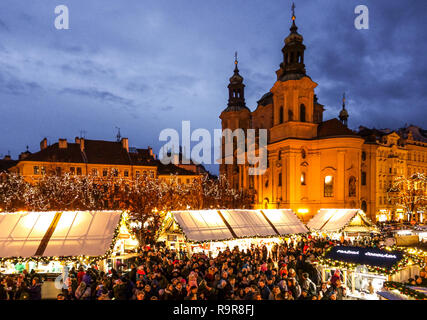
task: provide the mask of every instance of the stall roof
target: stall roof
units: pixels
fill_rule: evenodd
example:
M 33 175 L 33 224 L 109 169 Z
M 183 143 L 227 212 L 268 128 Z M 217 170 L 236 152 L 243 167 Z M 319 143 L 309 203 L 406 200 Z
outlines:
M 121 215 L 121 211 L 68 211 L 64 212 L 30 212 L 6 213 L 0 214 L 0 258 L 23 257 L 21 258 L 37 257 L 80 256 L 78 255 L 95 256 L 100 256 L 106 253 L 110 247 L 117 227 L 119 226 Z
M 354 232 L 376 232 L 377 228 L 376 227 L 365 214 L 362 210 L 356 209 L 320 209 L 318 213 L 307 223 L 307 227 L 312 231 L 327 232 L 337 232 L 341 231 Z
M 210 241 L 220 241 L 232 239 L 254 237 L 263 237 L 280 236 L 289 234 L 306 233 L 308 230 L 291 209 L 269 209 L 267 210 L 207 210 L 185 211 L 176 211 L 171 213 L 173 217 L 180 227 L 188 240 L 197 242 Z

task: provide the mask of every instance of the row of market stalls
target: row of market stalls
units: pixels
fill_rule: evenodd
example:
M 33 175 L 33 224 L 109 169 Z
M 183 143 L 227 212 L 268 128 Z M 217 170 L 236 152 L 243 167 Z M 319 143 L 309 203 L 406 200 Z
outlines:
M 64 267 L 79 264 L 97 263 L 99 268 L 106 271 L 116 266 L 116 262 L 135 255 L 138 243 L 127 227 L 126 212 L 116 211 L 67 211 L 63 212 L 21 212 L 0 214 L 0 273 L 17 273 L 23 269 L 34 270 L 39 273 L 56 274 L 61 273 Z M 216 256 L 220 251 L 237 246 L 241 249 L 248 249 L 253 245 L 266 245 L 269 251 L 273 245 L 307 233 L 312 233 L 334 239 L 346 238 L 351 239 L 378 233 L 376 226 L 360 209 L 322 209 L 305 226 L 291 209 L 239 210 L 220 210 L 193 210 L 169 212 L 166 217 L 158 234 L 158 241 L 164 242 L 167 247 L 189 253 L 203 252 L 211 256 Z M 327 280 L 339 268 L 344 283 L 357 298 L 372 298 L 370 294 L 379 290 L 385 281 L 404 281 L 417 273 L 422 262 L 405 252 L 337 246 L 330 249 L 319 261 L 323 279 Z
M 242 250 L 250 248 L 252 244 L 257 245 L 264 244 L 268 247 L 272 246 L 276 243 L 283 241 L 282 237 L 288 235 L 306 234 L 308 230 L 291 209 L 269 209 L 267 210 L 214 210 L 182 211 L 172 212 L 167 216 L 161 229 L 158 237 L 159 241 L 164 241 L 168 247 L 178 249 L 184 249 L 190 252 L 202 252 L 215 257 L 219 251 L 237 246 Z
M 349 240 L 357 240 L 362 237 L 369 237 L 380 233 L 377 227 L 360 209 L 321 209 L 305 226 L 291 209 L 266 209 L 264 210 L 219 210 L 179 211 L 169 213 L 164 222 L 159 235 L 159 241 L 164 241 L 169 248 L 195 253 L 201 252 L 214 257 L 221 251 L 238 246 L 240 250 L 248 249 L 253 245 L 266 245 L 269 251 L 275 243 L 280 243 L 298 235 L 310 233 L 338 240 L 343 238 Z M 424 265 L 424 261 L 406 252 L 397 250 L 388 251 L 375 248 L 365 248 L 353 246 L 331 246 L 324 256 L 320 257 L 319 265 L 322 275 L 323 281 L 327 281 L 338 269 L 344 285 L 350 289 L 349 295 L 356 299 L 379 299 L 377 292 L 381 291 L 386 281 L 405 281 L 419 273 L 420 265 Z

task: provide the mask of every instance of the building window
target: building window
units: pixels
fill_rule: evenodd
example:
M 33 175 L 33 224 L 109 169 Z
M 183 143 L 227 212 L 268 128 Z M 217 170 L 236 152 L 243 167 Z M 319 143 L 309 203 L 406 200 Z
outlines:
M 363 171 L 361 173 L 361 184 L 362 186 L 366 186 L 366 173 L 367 172 Z
M 281 106 L 279 110 L 279 124 L 282 124 L 284 121 L 283 122 L 284 116 L 283 106 Z
M 77 171 L 76 169 L 77 175 L 82 175 L 82 168 L 81 167 L 77 167 Z
M 73 176 L 75 173 L 75 167 L 70 167 L 70 172 Z
M 107 177 L 108 175 L 108 169 L 103 169 L 103 177 Z
M 301 151 L 301 155 L 302 159 L 305 159 L 306 157 L 306 153 L 305 149 L 302 149 Z
M 281 187 L 282 185 L 282 173 L 279 173 L 278 178 L 278 186 Z
M 365 161 L 366 159 L 366 153 L 364 150 L 362 153 L 362 161 Z
M 364 199 L 361 203 L 361 210 L 365 213 L 367 213 L 367 204 L 365 200 Z
M 265 188 L 268 188 L 269 184 L 269 180 L 266 180 L 265 184 Z
M 150 171 L 150 178 L 154 178 L 154 171 Z
M 47 167 L 43 166 L 41 168 L 41 174 L 44 175 L 46 174 L 46 168 Z
M 324 197 L 333 197 L 333 176 L 329 175 L 324 177 Z
M 128 170 L 124 170 L 124 177 L 129 177 L 129 171 Z
M 114 177 L 118 177 L 119 173 L 119 170 L 114 168 L 113 171 L 112 169 L 113 175 Z
M 34 175 L 38 175 L 39 173 L 39 166 L 34 166 L 33 169 Z
M 306 108 L 304 104 L 301 104 L 300 107 L 300 122 L 306 122 Z
M 280 161 L 282 158 L 282 154 L 281 149 L 278 153 L 278 160 Z
M 352 175 L 349 179 L 349 197 L 355 197 L 356 195 L 356 178 L 353 176 Z
M 288 110 L 288 121 L 293 121 L 293 114 L 292 110 Z
M 135 173 L 135 175 L 138 179 L 140 176 L 140 172 L 138 169 Z
M 305 172 L 302 172 L 301 175 L 301 179 L 300 177 L 301 181 L 301 185 L 306 185 L 306 176 Z
M 60 167 L 56 167 L 56 175 L 60 176 L 62 173 L 62 168 Z
M 98 170 L 95 168 L 93 168 L 92 171 L 91 170 L 93 176 L 97 176 L 98 174 Z

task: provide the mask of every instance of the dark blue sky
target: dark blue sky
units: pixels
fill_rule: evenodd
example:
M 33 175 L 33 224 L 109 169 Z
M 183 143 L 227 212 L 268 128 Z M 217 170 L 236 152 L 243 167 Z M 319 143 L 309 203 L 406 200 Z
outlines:
M 165 128 L 180 128 L 182 120 L 191 120 L 192 128 L 202 127 L 210 130 L 221 127 L 218 117 L 226 105 L 228 77 L 232 76 L 234 51 L 239 51 L 239 67 L 246 84 L 247 105 L 253 110 L 257 100 L 274 85 L 276 71 L 282 59 L 283 40 L 289 34 L 291 1 L 283 0 L 128 0 L 124 1 L 102 0 L 55 0 L 1 0 L 0 6 L 0 155 L 10 151 L 14 158 L 29 145 L 31 151 L 38 151 L 40 139 L 46 136 L 52 144 L 59 138 L 72 139 L 85 129 L 87 138 L 113 140 L 118 126 L 123 136 L 129 137 L 130 145 L 140 147 L 153 146 L 157 154 L 161 145 L 158 141 L 159 132 Z M 307 72 L 319 86 L 316 90 L 319 100 L 326 107 L 325 120 L 338 115 L 343 91 L 348 95 L 349 127 L 356 128 L 360 125 L 397 128 L 409 123 L 426 128 L 427 50 L 427 1 L 345 0 L 296 1 L 296 21 L 307 47 L 305 60 Z M 54 25 L 54 7 L 65 3 L 70 9 L 70 30 L 55 30 Z M 354 8 L 361 3 L 367 5 L 370 11 L 370 30 L 356 30 L 354 26 Z

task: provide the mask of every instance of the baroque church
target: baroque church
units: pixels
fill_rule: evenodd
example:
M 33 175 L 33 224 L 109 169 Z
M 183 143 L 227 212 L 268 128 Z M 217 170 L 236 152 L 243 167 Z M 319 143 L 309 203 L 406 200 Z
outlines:
M 220 116 L 223 130 L 228 129 L 267 129 L 268 168 L 263 175 L 248 175 L 249 164 L 220 164 L 220 174 L 225 175 L 232 186 L 238 189 L 246 188 L 255 190 L 254 208 L 291 208 L 305 221 L 314 216 L 320 208 L 361 208 L 375 221 L 386 215 L 388 220 L 397 213 L 395 207 L 385 199 L 387 188 L 395 176 L 410 174 L 412 165 L 414 171 L 427 173 L 427 136 L 424 130 L 417 127 L 406 128 L 406 133 L 392 131 L 382 134 L 378 130 L 370 132 L 364 127 L 361 133 L 350 130 L 347 125 L 349 115 L 346 109 L 344 96 L 342 109 L 338 117 L 324 121 L 323 117 L 324 107 L 318 100 L 314 90 L 318 84 L 313 81 L 307 73 L 304 61 L 305 46 L 303 37 L 298 31 L 293 11 L 290 33 L 286 38 L 282 51 L 283 59 L 276 73 L 277 79 L 269 91 L 260 98 L 253 112 L 245 104 L 245 86 L 243 77 L 239 74 L 238 63 L 236 57 L 234 73 L 228 86 L 229 94 L 228 104 Z M 418 139 L 413 139 L 414 135 L 407 132 L 414 131 L 418 132 Z M 380 173 L 380 168 L 388 171 L 386 176 Z M 410 160 L 415 158 L 419 159 L 414 163 Z

